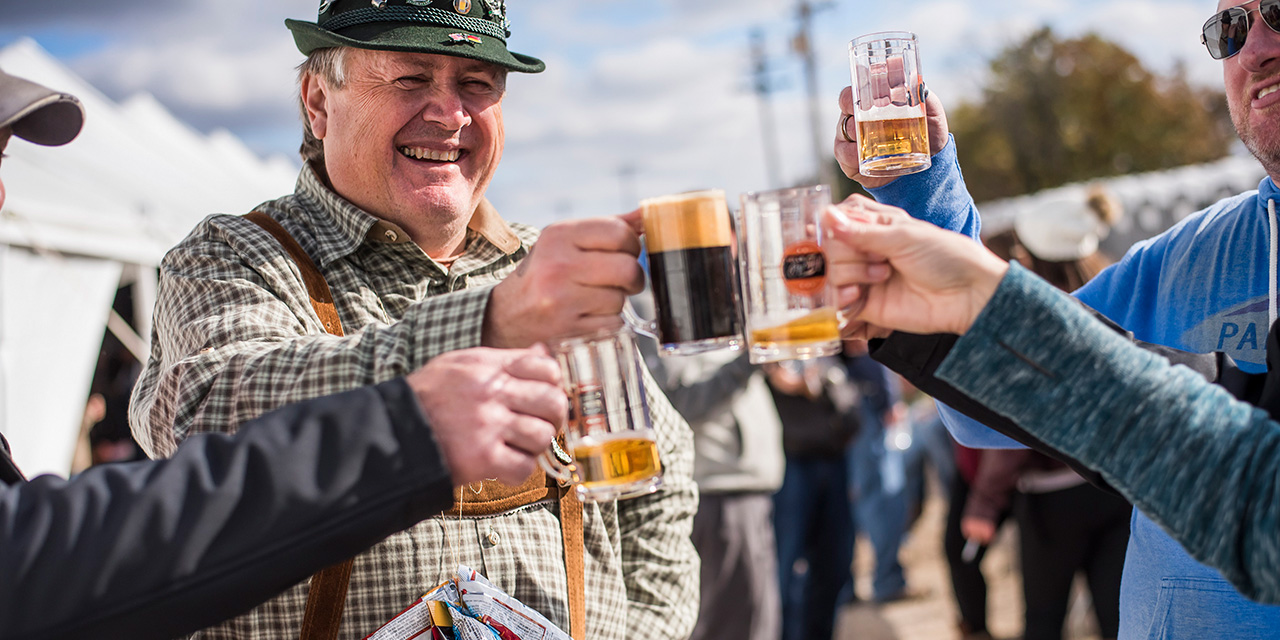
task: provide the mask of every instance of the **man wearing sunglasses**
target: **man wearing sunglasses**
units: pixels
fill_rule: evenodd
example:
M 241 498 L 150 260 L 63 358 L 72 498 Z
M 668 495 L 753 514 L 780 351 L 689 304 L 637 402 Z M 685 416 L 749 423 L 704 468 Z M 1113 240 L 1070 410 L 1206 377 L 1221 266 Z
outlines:
M 1226 351 L 1246 373 L 1265 371 L 1266 337 L 1277 311 L 1277 248 L 1280 244 L 1280 190 L 1275 183 L 1280 177 L 1280 0 L 1222 1 L 1202 27 L 1202 42 L 1212 57 L 1222 61 L 1226 99 L 1238 136 L 1269 173 L 1256 190 L 1229 197 L 1191 216 L 1159 236 L 1135 245 L 1122 260 L 1074 294 L 1081 300 L 1132 332 L 1137 339 L 1192 352 Z M 1264 606 L 1245 599 L 1216 571 L 1199 564 L 1149 518 L 1135 510 L 1122 585 L 1120 639 L 1275 638 L 1280 627 L 1280 607 Z M 864 184 L 878 200 L 904 208 L 917 217 L 978 238 L 979 215 L 963 183 L 940 101 L 928 98 L 931 143 L 936 153 L 931 170 L 890 181 L 859 176 L 856 145 L 838 131 L 834 152 L 846 174 Z M 1021 446 L 944 406 L 944 417 L 952 433 L 965 445 L 993 448 Z M 842 111 L 853 112 L 851 91 L 841 94 Z M 1195 452 L 1187 451 L 1187 462 L 1194 464 Z

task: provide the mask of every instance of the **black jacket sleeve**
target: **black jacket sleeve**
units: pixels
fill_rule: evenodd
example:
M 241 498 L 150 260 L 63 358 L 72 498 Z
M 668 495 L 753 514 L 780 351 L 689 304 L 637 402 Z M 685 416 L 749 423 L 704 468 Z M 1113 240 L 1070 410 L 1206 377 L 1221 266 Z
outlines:
M 94 467 L 68 480 L 46 475 L 22 484 L 0 485 L 0 636 L 9 640 L 67 638 L 171 638 L 240 614 L 324 567 L 335 563 L 448 508 L 452 498 L 452 479 L 411 389 L 401 378 L 386 383 L 288 406 L 243 425 L 236 435 L 202 435 L 185 440 L 173 458 Z
M 926 394 L 967 416 L 1016 441 L 1066 464 L 1092 484 L 1107 491 L 1118 494 L 1098 472 L 1054 449 L 1005 417 L 987 408 L 935 377 L 936 371 L 959 337 L 952 334 L 920 335 L 896 332 L 884 340 L 871 340 L 871 354 L 873 358 L 898 373 Z M 1136 345 L 1165 357 L 1173 364 L 1181 364 L 1194 370 L 1211 382 L 1221 384 L 1239 398 L 1257 404 L 1265 376 L 1245 374 L 1238 369 L 1230 358 L 1222 353 L 1194 354 L 1159 345 L 1133 340 Z M 1132 339 L 1132 335 L 1100 314 L 1094 312 L 1095 317 L 1119 333 L 1127 335 Z

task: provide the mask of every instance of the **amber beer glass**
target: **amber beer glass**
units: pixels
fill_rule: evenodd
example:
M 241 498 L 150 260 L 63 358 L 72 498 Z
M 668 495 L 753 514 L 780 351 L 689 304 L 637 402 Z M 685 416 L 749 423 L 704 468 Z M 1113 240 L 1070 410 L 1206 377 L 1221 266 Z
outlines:
M 643 361 L 636 348 L 632 332 L 624 327 L 617 330 L 563 340 L 551 345 L 551 351 L 561 367 L 564 388 L 570 399 L 570 413 L 562 448 L 557 442 L 539 458 L 542 468 L 562 481 L 573 483 L 580 498 L 584 500 L 604 501 L 629 498 L 654 492 L 662 485 L 661 466 L 643 383 Z
M 841 349 L 839 318 L 834 302 L 834 293 L 826 275 L 826 263 L 819 223 L 821 213 L 831 202 L 830 190 L 825 186 L 814 186 L 743 194 L 738 228 L 739 256 L 749 357 L 752 363 L 811 358 L 839 353 Z
M 908 32 L 881 32 L 861 36 L 851 41 L 849 46 L 855 107 L 853 115 L 859 152 L 859 170 L 862 175 L 880 177 L 903 175 L 925 170 L 931 165 L 924 99 L 925 93 L 921 75 L 916 36 Z
M 656 333 L 663 354 L 689 355 L 724 348 L 740 348 L 742 327 L 737 299 L 737 282 L 732 225 L 723 190 L 703 190 L 642 200 L 645 247 L 648 255 L 649 273 L 656 312 Z

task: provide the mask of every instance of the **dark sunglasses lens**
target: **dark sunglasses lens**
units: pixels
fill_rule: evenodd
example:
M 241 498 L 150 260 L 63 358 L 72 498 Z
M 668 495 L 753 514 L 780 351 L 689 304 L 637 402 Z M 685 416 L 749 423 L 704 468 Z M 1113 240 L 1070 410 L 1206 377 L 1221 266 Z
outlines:
M 1211 56 L 1215 59 L 1224 59 L 1238 53 L 1243 46 L 1248 29 L 1248 21 L 1247 12 L 1237 7 L 1233 7 L 1218 14 L 1205 23 L 1203 30 L 1204 42 Z
M 1259 4 L 1258 12 L 1264 22 L 1274 31 L 1280 32 L 1280 0 L 1265 0 Z

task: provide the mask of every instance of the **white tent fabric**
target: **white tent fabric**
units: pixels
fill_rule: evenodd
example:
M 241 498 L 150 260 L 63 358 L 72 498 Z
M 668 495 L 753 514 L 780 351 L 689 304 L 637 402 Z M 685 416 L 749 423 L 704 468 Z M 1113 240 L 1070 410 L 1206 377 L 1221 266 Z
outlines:
M 121 274 L 122 264 L 110 260 L 39 254 L 22 248 L 0 246 L 0 305 L 0 403 L 3 407 L 3 432 L 11 444 L 15 460 L 28 476 L 42 472 L 66 473 L 70 465 L 108 315 Z
M 0 431 L 14 444 L 14 458 L 28 475 L 45 472 L 66 473 L 111 303 L 123 272 L 143 274 L 141 291 L 154 290 L 148 278 L 165 253 L 209 213 L 245 213 L 261 202 L 291 192 L 298 168 L 285 159 L 261 160 L 227 131 L 204 135 L 178 120 L 150 95 L 137 95 L 118 105 L 65 67 L 33 41 L 26 38 L 0 50 L 0 69 L 80 97 L 87 111 L 84 129 L 78 139 L 63 147 L 47 148 L 13 138 L 1 173 L 8 195 L 0 216 L 0 247 L 8 248 L 0 265 Z M 146 340 L 151 300 L 141 300 L 142 316 L 135 323 Z
M 990 236 L 1010 228 L 1019 211 L 1027 209 L 1038 209 L 1042 203 L 1075 192 L 1083 192 L 1087 186 L 1097 184 L 1109 190 L 1121 203 L 1124 215 L 1103 241 L 1101 249 L 1114 257 L 1122 255 L 1134 242 L 1159 234 L 1190 214 L 1228 196 L 1255 189 L 1266 173 L 1255 158 L 1245 155 L 1231 155 L 1214 162 L 1140 174 L 1136 174 L 1067 185 L 1021 196 L 978 204 L 982 217 L 982 235 Z

